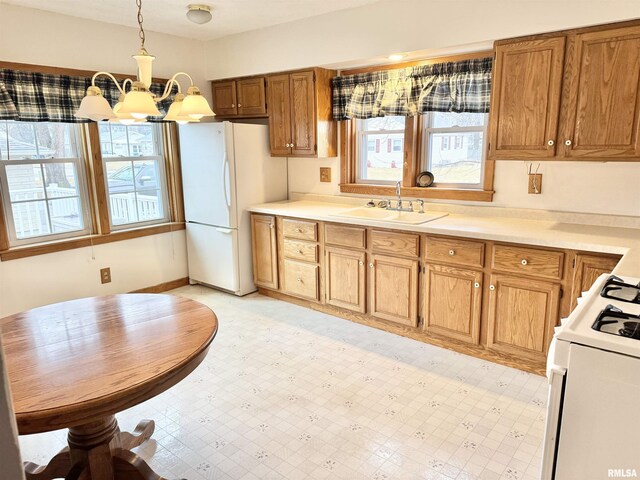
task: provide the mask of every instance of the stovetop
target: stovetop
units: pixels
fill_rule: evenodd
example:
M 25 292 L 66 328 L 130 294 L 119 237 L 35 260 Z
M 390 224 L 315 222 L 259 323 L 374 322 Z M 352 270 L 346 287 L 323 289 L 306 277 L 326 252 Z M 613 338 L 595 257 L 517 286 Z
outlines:
M 640 315 L 633 315 L 625 312 L 621 309 L 609 304 L 602 310 L 593 324 L 591 328 L 597 331 L 629 338 L 640 340 Z

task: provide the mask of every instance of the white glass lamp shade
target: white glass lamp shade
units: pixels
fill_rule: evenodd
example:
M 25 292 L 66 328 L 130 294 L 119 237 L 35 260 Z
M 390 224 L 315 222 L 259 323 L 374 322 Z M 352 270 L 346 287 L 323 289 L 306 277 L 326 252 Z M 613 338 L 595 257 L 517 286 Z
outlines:
M 86 118 L 95 121 L 99 121 L 116 117 L 109 104 L 106 99 L 102 95 L 100 89 L 92 86 L 87 89 L 87 95 L 82 100 L 80 106 L 75 114 L 75 117 L 80 118 Z
M 182 108 L 180 114 L 182 116 L 187 116 L 193 119 L 200 119 L 206 116 L 215 116 L 215 114 L 210 107 L 206 98 L 202 97 L 198 88 L 193 86 L 188 89 L 186 98 L 182 101 Z
M 125 125 L 129 125 L 134 123 L 138 120 L 130 114 L 120 113 L 123 98 L 122 95 L 120 101 L 114 106 L 113 111 L 117 118 L 111 120 L 109 121 L 120 123 Z
M 166 115 L 163 120 L 168 121 L 174 121 L 181 125 L 192 122 L 199 122 L 199 120 L 190 117 L 185 115 L 181 115 L 181 113 L 184 96 L 183 94 L 177 93 Z
M 129 114 L 136 119 L 142 119 L 148 116 L 158 116 L 162 114 L 157 108 L 155 102 L 152 97 L 151 94 L 145 91 L 138 91 L 132 90 L 126 94 L 118 113 L 123 114 Z
M 194 23 L 199 24 L 203 24 L 207 23 L 212 20 L 211 7 L 206 5 L 196 4 L 191 4 L 187 6 L 188 10 L 186 15 L 189 20 Z

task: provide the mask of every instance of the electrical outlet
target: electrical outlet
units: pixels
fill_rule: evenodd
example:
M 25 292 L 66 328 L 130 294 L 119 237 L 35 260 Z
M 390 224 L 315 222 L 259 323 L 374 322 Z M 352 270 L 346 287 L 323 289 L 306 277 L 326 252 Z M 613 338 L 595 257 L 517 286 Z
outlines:
M 329 167 L 320 167 L 320 182 L 329 183 L 331 182 L 331 168 Z
M 100 269 L 101 284 L 111 283 L 111 276 L 110 269 L 111 268 L 108 267 Z
M 528 194 L 542 194 L 542 174 L 528 174 Z

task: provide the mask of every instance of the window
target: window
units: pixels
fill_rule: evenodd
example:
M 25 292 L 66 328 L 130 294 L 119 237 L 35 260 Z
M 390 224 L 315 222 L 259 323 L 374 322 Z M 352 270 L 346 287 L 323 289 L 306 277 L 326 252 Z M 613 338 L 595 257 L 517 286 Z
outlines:
M 167 194 L 161 131 L 159 125 L 147 123 L 139 125 L 123 125 L 115 123 L 102 122 L 98 125 L 109 200 L 109 210 L 111 226 L 115 229 L 168 221 Z
M 358 183 L 373 183 L 377 184 L 392 183 L 402 180 L 403 174 L 403 153 L 402 149 L 405 127 L 405 118 L 398 116 L 390 116 L 356 121 L 357 144 L 356 149 L 356 178 Z
M 483 189 L 486 132 L 488 114 L 479 113 L 431 112 L 422 116 L 423 132 L 423 138 L 421 158 L 421 170 L 427 170 L 433 173 L 435 178 L 434 187 L 469 188 Z
M 61 123 L 0 121 L 0 178 L 9 244 L 13 246 L 83 235 L 90 233 L 90 221 L 87 204 L 85 175 L 79 126 Z

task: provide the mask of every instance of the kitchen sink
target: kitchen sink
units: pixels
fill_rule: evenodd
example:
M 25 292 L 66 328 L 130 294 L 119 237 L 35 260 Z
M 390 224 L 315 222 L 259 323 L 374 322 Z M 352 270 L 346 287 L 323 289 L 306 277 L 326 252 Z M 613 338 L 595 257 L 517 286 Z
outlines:
M 351 209 L 338 213 L 333 214 L 330 216 L 349 218 L 378 220 L 381 221 L 408 224 L 421 224 L 441 218 L 449 214 L 447 213 L 439 213 L 429 212 L 425 213 L 411 212 L 403 212 L 378 208 L 356 207 L 358 208 Z

